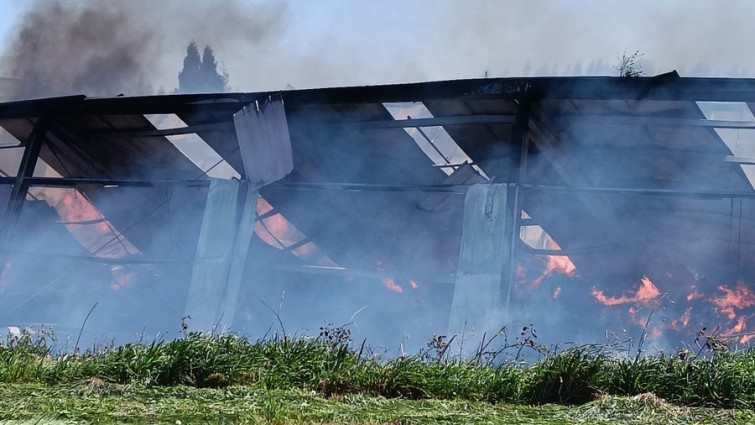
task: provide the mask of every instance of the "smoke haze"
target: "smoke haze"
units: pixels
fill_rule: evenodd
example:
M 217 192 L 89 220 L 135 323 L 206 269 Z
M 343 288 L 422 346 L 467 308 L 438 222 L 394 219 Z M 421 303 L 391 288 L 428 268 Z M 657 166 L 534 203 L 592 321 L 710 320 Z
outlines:
M 23 15 L 21 23 L 11 37 L 2 57 L 2 74 L 16 76 L 20 81 L 7 96 L 11 98 L 25 98 L 80 94 L 91 96 L 139 95 L 173 91 L 177 83 L 176 77 L 180 67 L 180 58 L 172 63 L 165 62 L 185 52 L 186 46 L 192 39 L 201 45 L 207 44 L 220 47 L 226 52 L 236 50 L 254 50 L 258 44 L 268 42 L 280 31 L 285 19 L 285 3 L 265 5 L 246 4 L 239 1 L 204 1 L 191 4 L 175 0 L 156 2 L 141 0 L 122 2 L 102 2 L 93 0 L 80 2 L 56 1 L 38 1 Z
M 534 1 L 501 2 L 492 0 L 465 2 L 449 0 L 406 2 L 397 1 L 365 2 L 200 1 L 189 5 L 179 0 L 106 2 L 86 1 L 35 1 L 20 15 L 15 27 L 7 32 L 0 76 L 25 78 L 26 83 L 16 96 L 80 93 L 104 95 L 170 92 L 177 86 L 176 78 L 188 42 L 194 40 L 200 46 L 211 45 L 223 69 L 228 72 L 232 91 L 278 90 L 290 85 L 297 88 L 375 84 L 499 76 L 560 75 L 614 75 L 618 55 L 639 50 L 644 54 L 640 62 L 648 76 L 677 69 L 682 76 L 753 76 L 755 59 L 742 54 L 743 41 L 755 38 L 755 28 L 748 21 L 755 11 L 753 2 L 670 2 Z
M 401 2 L 333 2 L 227 1 L 133 0 L 119 1 L 33 1 L 7 38 L 0 62 L 0 75 L 18 78 L 1 97 L 17 99 L 76 94 L 104 96 L 171 93 L 178 84 L 177 77 L 188 42 L 212 46 L 221 68 L 229 73 L 231 90 L 248 91 L 281 89 L 289 84 L 297 88 L 393 83 L 491 76 L 563 75 L 610 75 L 618 55 L 640 49 L 645 72 L 651 75 L 677 68 L 683 76 L 752 76 L 755 62 L 741 52 L 742 41 L 755 37 L 755 28 L 748 21 L 755 11 L 755 3 L 729 3 L 710 9 L 676 1 L 662 3 L 644 1 L 632 3 L 524 1 L 520 2 L 476 1 L 473 8 L 463 1 Z M 244 303 L 255 307 L 239 314 L 250 319 L 249 332 L 264 333 L 275 317 L 258 300 L 275 306 L 281 298 L 283 320 L 293 327 L 319 326 L 309 318 L 341 324 L 355 318 L 371 342 L 378 332 L 384 344 L 397 343 L 403 330 L 410 326 L 428 333 L 445 331 L 441 326 L 428 327 L 432 321 L 441 322 L 446 313 L 429 301 L 452 291 L 449 287 L 427 289 L 423 281 L 415 291 L 408 282 L 385 282 L 380 293 L 353 290 L 355 285 L 345 280 L 334 287 L 329 278 L 306 278 L 306 283 L 285 283 L 300 290 L 284 297 L 271 272 L 259 273 L 264 283 L 241 297 Z M 178 323 L 182 312 L 178 293 L 183 293 L 191 271 L 178 267 L 119 266 L 108 264 L 79 270 L 66 277 L 77 284 L 64 290 L 64 298 L 51 291 L 32 303 L 35 293 L 16 293 L 23 320 L 32 322 L 52 317 L 68 319 L 67 326 L 74 333 L 93 304 L 100 301 L 97 318 L 120 308 L 121 315 L 103 319 L 89 329 L 109 331 L 120 326 L 127 340 L 143 318 L 150 317 L 153 332 Z M 555 329 L 569 315 L 575 316 L 567 337 L 593 343 L 605 329 L 592 327 L 596 320 L 571 307 L 600 295 L 606 300 L 630 298 L 639 291 L 641 275 L 636 275 L 612 292 L 584 283 L 577 294 L 568 273 L 541 274 L 542 264 L 533 261 L 521 288 L 539 280 L 548 301 L 546 308 L 517 311 L 517 320 Z M 153 205 L 165 205 L 154 214 L 181 214 L 173 228 L 141 230 L 154 239 L 138 244 L 142 251 L 174 255 L 178 261 L 193 257 L 205 192 L 185 190 L 152 195 Z M 28 241 L 27 250 L 49 249 L 59 257 L 43 267 L 19 261 L 6 271 L 8 279 L 29 272 L 38 281 L 60 284 L 56 268 L 67 263 L 47 240 Z M 55 236 L 62 246 L 76 245 L 64 228 L 37 229 L 36 222 L 55 220 L 46 205 L 37 205 L 18 228 Z M 144 216 L 144 211 L 132 212 L 120 204 L 117 191 L 98 195 L 105 216 Z M 31 314 L 51 304 L 59 311 L 41 318 Z M 417 323 L 402 323 L 402 316 L 410 307 Z M 664 290 L 664 275 L 660 271 L 651 278 Z M 683 309 L 669 313 L 669 321 L 682 317 Z M 375 170 L 364 169 L 352 175 L 372 175 Z M 426 341 L 420 337 L 413 341 L 419 347 Z M 322 147 L 334 140 L 323 136 Z M 667 288 L 676 278 L 665 277 Z M 335 155 L 330 146 L 323 155 Z M 353 159 L 352 169 L 363 166 Z M 726 292 L 705 295 L 712 299 Z M 175 254 L 166 247 L 180 247 Z M 641 274 L 641 265 L 631 265 Z

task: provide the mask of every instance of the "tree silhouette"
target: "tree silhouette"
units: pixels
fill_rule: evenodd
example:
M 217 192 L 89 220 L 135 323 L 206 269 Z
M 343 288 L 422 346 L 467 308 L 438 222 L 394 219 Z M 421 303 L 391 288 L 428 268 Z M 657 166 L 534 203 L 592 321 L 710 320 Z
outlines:
M 187 48 L 187 54 L 184 59 L 183 68 L 178 76 L 179 82 L 179 86 L 175 92 L 180 93 L 224 92 L 228 89 L 227 84 L 228 78 L 227 74 L 218 72 L 217 67 L 217 63 L 213 51 L 209 45 L 205 46 L 201 59 L 195 42 L 191 42 Z
M 187 48 L 187 54 L 183 62 L 183 70 L 178 74 L 179 86 L 176 92 L 185 93 L 197 92 L 199 85 L 199 71 L 202 63 L 196 43 L 191 42 Z
M 218 72 L 217 67 L 217 62 L 210 46 L 205 46 L 202 58 L 202 63 L 200 66 L 199 71 L 205 90 L 212 92 L 222 92 L 227 91 L 227 76 Z

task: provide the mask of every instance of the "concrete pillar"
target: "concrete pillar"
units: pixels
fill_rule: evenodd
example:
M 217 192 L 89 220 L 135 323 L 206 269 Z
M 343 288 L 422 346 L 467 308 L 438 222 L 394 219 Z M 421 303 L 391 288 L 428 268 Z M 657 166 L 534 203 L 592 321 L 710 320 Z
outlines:
M 284 177 L 293 170 L 292 149 L 283 100 L 269 99 L 261 104 L 254 102 L 234 114 L 234 125 L 244 168 L 243 172 L 244 180 L 212 180 L 209 190 L 184 314 L 191 316 L 190 325 L 192 329 L 208 331 L 222 322 L 223 328 L 232 326 L 236 310 L 238 297 L 242 283 L 253 284 L 249 282 L 242 282 L 247 257 L 254 230 L 258 189 Z
M 235 314 L 238 295 L 242 282 L 244 266 L 254 231 L 254 222 L 256 215 L 256 190 L 244 182 L 236 180 L 211 180 L 199 238 L 185 310 L 185 315 L 191 316 L 190 325 L 192 329 L 208 331 L 222 322 L 222 326 L 232 326 Z
M 507 213 L 507 184 L 478 184 L 470 187 L 466 193 L 463 220 L 462 239 L 448 329 L 449 335 L 464 332 L 464 345 L 472 348 L 486 331 L 489 337 L 501 327 L 505 318 L 505 306 L 510 276 L 508 264 L 511 244 L 510 235 L 511 215 Z

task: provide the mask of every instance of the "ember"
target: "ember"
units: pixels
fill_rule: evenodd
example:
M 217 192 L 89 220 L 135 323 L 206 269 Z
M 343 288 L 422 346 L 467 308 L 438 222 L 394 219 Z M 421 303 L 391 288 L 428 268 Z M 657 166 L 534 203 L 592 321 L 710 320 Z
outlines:
M 553 294 L 553 299 L 558 299 L 559 295 L 560 296 L 562 289 L 560 286 L 558 287 L 557 287 Z
M 386 278 L 382 279 L 382 281 L 387 288 L 392 291 L 395 292 L 399 293 L 403 293 L 404 291 L 403 287 L 397 284 L 394 279 L 390 278 Z

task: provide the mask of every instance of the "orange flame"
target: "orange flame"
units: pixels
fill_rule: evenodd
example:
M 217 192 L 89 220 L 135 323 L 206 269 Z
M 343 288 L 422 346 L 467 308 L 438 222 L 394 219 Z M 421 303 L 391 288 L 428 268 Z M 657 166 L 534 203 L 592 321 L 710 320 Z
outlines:
M 702 293 L 696 290 L 694 286 L 691 287 L 692 291 L 692 292 L 686 296 L 686 301 L 690 302 L 694 300 L 699 299 L 703 297 Z
M 723 285 L 718 286 L 719 291 L 723 291 L 723 295 L 715 296 L 709 299 L 716 307 L 718 311 L 726 315 L 730 320 L 734 320 L 736 317 L 735 309 L 742 310 L 746 308 L 755 306 L 755 295 L 741 280 L 733 290 Z
M 732 334 L 737 333 L 743 332 L 747 329 L 746 322 L 746 317 L 741 315 L 737 321 L 737 324 L 731 329 L 722 333 L 722 336 L 728 336 Z
M 548 260 L 546 266 L 546 273 L 556 272 L 568 275 L 572 275 L 576 271 L 576 267 L 568 256 L 558 256 L 552 255 L 548 256 Z
M 725 337 L 738 336 L 741 343 L 746 343 L 755 338 L 755 334 L 739 335 L 747 330 L 747 321 L 749 317 L 745 315 L 738 316 L 736 311 L 755 307 L 755 294 L 746 286 L 744 282 L 739 281 L 733 290 L 723 285 L 718 286 L 718 290 L 723 292 L 708 299 L 719 313 L 724 314 L 731 322 L 736 320 L 736 324 L 730 329 L 721 333 Z
M 673 319 L 666 327 L 673 330 L 680 330 L 688 327 L 689 321 L 691 317 L 692 307 L 688 307 L 685 311 L 683 315 L 678 319 Z
M 100 257 L 119 258 L 129 255 L 138 254 L 139 250 L 129 242 L 79 190 L 36 187 L 29 191 L 55 209 L 58 215 L 65 224 L 67 229 L 82 246 L 92 253 Z M 114 281 L 109 287 L 116 292 L 134 280 L 134 271 L 124 271 L 123 266 L 117 266 L 111 269 Z M 47 171 L 53 173 L 51 169 Z
M 542 273 L 538 278 L 534 280 L 530 287 L 532 289 L 538 288 L 542 283 L 545 277 L 554 273 L 558 273 L 571 276 L 576 272 L 576 267 L 570 258 L 564 255 L 548 255 L 546 258 L 546 262 L 545 267 Z M 561 248 L 549 235 L 547 238 L 549 249 L 556 250 L 560 250 Z
M 741 335 L 737 335 L 743 333 L 747 330 L 747 318 L 744 316 L 740 316 L 737 321 L 737 324 L 733 328 L 726 331 L 721 334 L 724 337 L 739 336 L 738 340 L 740 343 L 747 344 L 750 340 L 755 339 L 755 333 L 751 334 Z
M 75 191 L 65 191 L 62 195 L 59 202 L 55 206 L 55 208 L 61 218 L 68 222 L 79 222 L 99 220 L 103 218 L 99 211 L 89 202 Z M 109 233 L 110 229 L 107 220 L 93 224 L 93 228 L 100 232 Z M 67 228 L 72 232 L 84 227 L 81 224 L 66 224 Z
M 296 236 L 291 234 L 294 233 L 289 226 L 288 221 L 279 213 L 255 222 L 255 232 L 263 241 L 272 246 L 281 249 L 296 242 Z M 257 214 L 261 216 L 273 210 L 272 205 L 267 202 L 264 198 L 258 196 L 257 207 Z
M 285 249 L 305 240 L 306 236 L 300 231 L 280 213 L 276 213 L 261 219 L 258 219 L 255 223 L 255 233 L 266 243 L 278 249 Z M 312 242 L 307 242 L 291 250 L 292 254 L 300 258 L 305 259 L 320 265 L 334 266 L 337 265 Z M 274 207 L 266 200 L 262 197 L 258 195 L 256 208 L 258 217 L 273 211 Z
M 556 288 L 553 294 L 553 299 L 558 299 L 559 295 L 560 296 L 562 289 L 560 286 Z
M 122 266 L 116 266 L 111 270 L 113 273 L 115 278 L 115 282 L 109 286 L 113 291 L 117 291 L 124 287 L 128 285 L 133 281 L 134 275 L 133 270 L 124 270 Z
M 403 293 L 404 291 L 403 287 L 397 284 L 394 279 L 390 278 L 384 278 L 382 280 L 385 286 L 390 290 L 397 293 Z
M 682 327 L 686 328 L 688 326 L 691 315 L 692 309 L 691 307 L 686 309 L 684 314 L 682 317 Z
M 602 290 L 599 290 L 595 287 L 592 288 L 591 292 L 598 302 L 608 306 L 612 306 L 629 303 L 640 305 L 649 305 L 652 300 L 660 296 L 660 292 L 658 289 L 648 277 L 643 276 L 641 280 L 641 285 L 635 294 L 625 294 L 620 297 L 612 297 L 606 296 Z
M 122 235 L 115 228 L 93 204 L 89 201 L 85 195 L 76 189 L 69 189 L 38 187 L 30 188 L 30 193 L 54 208 L 68 230 L 81 245 L 92 253 L 96 252 L 99 257 L 119 258 L 132 254 L 138 254 L 139 250 L 135 247 Z

